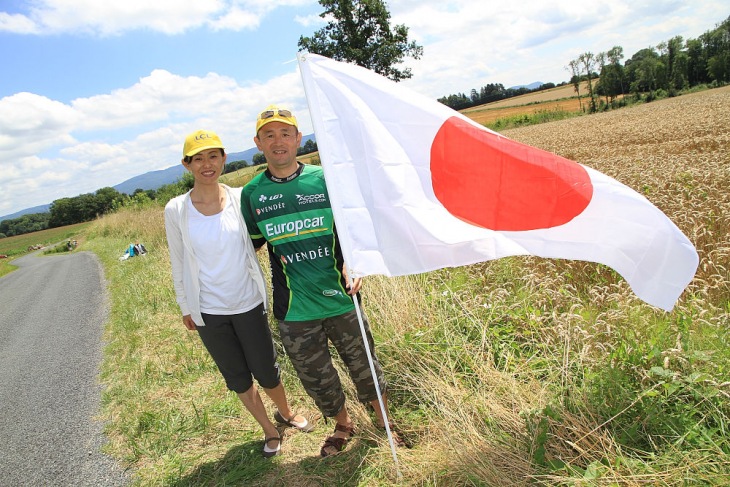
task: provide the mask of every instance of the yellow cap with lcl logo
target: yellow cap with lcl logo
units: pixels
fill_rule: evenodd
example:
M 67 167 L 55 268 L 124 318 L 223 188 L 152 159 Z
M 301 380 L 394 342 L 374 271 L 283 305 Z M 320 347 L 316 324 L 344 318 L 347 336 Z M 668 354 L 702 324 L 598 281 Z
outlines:
M 190 157 L 204 150 L 217 148 L 224 149 L 224 147 L 218 135 L 211 131 L 203 130 L 199 130 L 186 136 L 183 152 L 183 157 Z

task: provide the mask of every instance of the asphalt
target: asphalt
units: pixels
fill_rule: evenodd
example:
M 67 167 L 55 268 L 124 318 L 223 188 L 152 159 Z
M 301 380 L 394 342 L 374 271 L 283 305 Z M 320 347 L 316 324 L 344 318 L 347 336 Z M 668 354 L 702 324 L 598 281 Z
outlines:
M 108 306 L 102 268 L 95 255 L 87 251 L 49 257 L 36 252 L 13 261 L 20 268 L 0 279 L 0 487 L 69 486 L 125 486 L 130 484 L 130 475 L 115 460 L 100 451 L 106 440 L 99 416 L 102 388 L 99 378 L 103 347 L 103 328 L 108 316 Z

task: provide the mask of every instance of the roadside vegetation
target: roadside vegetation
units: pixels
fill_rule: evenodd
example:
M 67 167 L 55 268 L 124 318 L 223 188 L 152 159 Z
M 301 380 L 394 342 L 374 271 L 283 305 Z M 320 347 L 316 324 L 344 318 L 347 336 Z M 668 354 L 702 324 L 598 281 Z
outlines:
M 105 337 L 103 412 L 110 440 L 105 449 L 134 471 L 136 485 L 212 486 L 223 485 L 435 485 L 724 485 L 730 478 L 730 215 L 730 177 L 727 156 L 730 145 L 730 88 L 720 88 L 614 111 L 503 131 L 508 137 L 568 157 L 614 177 L 643 194 L 667 214 L 694 243 L 701 259 L 697 275 L 670 314 L 641 303 L 621 278 L 605 266 L 582 262 L 519 257 L 400 278 L 367 277 L 362 296 L 390 387 L 393 416 L 415 447 L 398 450 L 397 467 L 385 437 L 373 428 L 369 412 L 360 407 L 354 411 L 359 433 L 344 453 L 325 460 L 317 456 L 322 441 L 334 425 L 325 423 L 302 389 L 279 344 L 285 384 L 296 410 L 317 421 L 314 433 L 284 432 L 283 455 L 270 460 L 262 459 L 260 431 L 224 385 L 196 335 L 184 330 L 174 298 L 161 207 L 153 201 L 135 203 L 96 221 L 87 229 L 83 248 L 99 255 L 109 283 L 111 313 Z M 128 242 L 138 239 L 148 247 L 147 256 L 118 261 Z M 246 184 L 255 168 L 246 168 L 224 176 L 231 185 Z M 348 394 L 354 398 L 351 383 L 345 379 Z
M 75 240 L 80 240 L 88 227 L 93 223 L 91 222 L 86 222 L 73 225 L 49 229 L 0 239 L 0 255 L 6 256 L 0 259 L 0 277 L 12 271 L 16 268 L 12 263 L 14 259 L 31 251 L 39 250 L 62 241 Z

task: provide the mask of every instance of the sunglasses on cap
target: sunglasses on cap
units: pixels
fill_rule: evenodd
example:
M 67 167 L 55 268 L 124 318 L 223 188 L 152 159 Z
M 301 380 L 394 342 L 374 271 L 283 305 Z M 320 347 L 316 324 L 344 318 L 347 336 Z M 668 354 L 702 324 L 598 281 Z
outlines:
M 262 120 L 274 117 L 277 114 L 282 117 L 289 118 L 293 116 L 290 110 L 282 109 L 278 109 L 276 110 L 267 110 L 263 112 L 259 115 L 259 119 Z

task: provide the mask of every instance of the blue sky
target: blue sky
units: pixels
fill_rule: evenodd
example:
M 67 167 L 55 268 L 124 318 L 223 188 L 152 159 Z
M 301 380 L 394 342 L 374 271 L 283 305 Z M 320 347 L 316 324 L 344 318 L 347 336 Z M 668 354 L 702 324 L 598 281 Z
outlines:
M 270 103 L 285 103 L 295 110 L 304 134 L 313 132 L 296 60 L 298 36 L 308 36 L 325 24 L 319 16 L 323 9 L 315 0 L 1 0 L 0 5 L 0 47 L 3 57 L 0 91 L 0 216 L 117 184 L 136 175 L 179 164 L 185 134 L 203 127 L 218 132 L 230 153 L 253 148 L 255 114 Z M 403 84 L 433 99 L 499 82 L 507 87 L 537 81 L 560 83 L 569 79 L 568 62 L 587 50 L 597 54 L 619 44 L 628 58 L 639 49 L 654 46 L 677 35 L 694 39 L 724 20 L 730 13 L 724 0 L 675 1 L 597 0 L 590 2 L 535 0 L 504 2 L 480 0 L 396 0 L 388 2 L 392 23 L 408 25 L 410 37 L 424 47 L 424 57 L 406 62 L 415 75 Z

